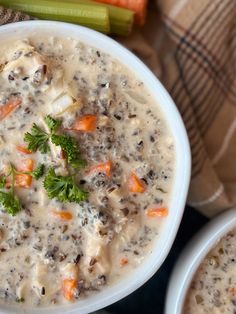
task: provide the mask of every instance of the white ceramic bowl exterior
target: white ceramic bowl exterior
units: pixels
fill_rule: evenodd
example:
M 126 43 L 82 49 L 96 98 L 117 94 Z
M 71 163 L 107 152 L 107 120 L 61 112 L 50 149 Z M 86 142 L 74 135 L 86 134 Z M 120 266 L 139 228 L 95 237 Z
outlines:
M 214 219 L 205 226 L 203 228 L 199 233 L 197 233 L 187 245 L 181 254 L 173 270 L 169 284 L 167 293 L 165 310 L 165 314 L 185 314 L 181 312 L 183 307 L 187 291 L 191 282 L 193 277 L 204 258 L 212 248 L 216 245 L 218 240 L 219 240 L 231 230 L 236 227 L 236 208 L 233 208 Z
M 29 310 L 30 313 L 48 313 L 52 314 L 67 313 L 87 313 L 104 307 L 119 300 L 131 293 L 138 288 L 150 278 L 159 268 L 165 259 L 172 245 L 180 223 L 185 205 L 190 176 L 190 152 L 189 145 L 185 129 L 180 116 L 172 100 L 160 82 L 142 62 L 130 52 L 115 41 L 104 35 L 86 28 L 66 23 L 46 21 L 26 21 L 28 22 L 15 23 L 0 27 L 0 43 L 10 39 L 22 39 L 31 36 L 37 36 L 38 33 L 48 36 L 67 37 L 82 41 L 103 51 L 108 53 L 128 67 L 132 71 L 142 80 L 160 107 L 170 128 L 175 141 L 176 151 L 176 174 L 173 185 L 173 189 L 169 217 L 164 221 L 162 232 L 153 249 L 152 255 L 146 257 L 144 262 L 128 276 L 111 286 L 105 288 L 100 292 L 86 299 L 60 307 Z M 15 312 L 17 308 L 1 307 L 0 313 L 6 313 Z M 18 307 L 17 313 L 20 312 Z

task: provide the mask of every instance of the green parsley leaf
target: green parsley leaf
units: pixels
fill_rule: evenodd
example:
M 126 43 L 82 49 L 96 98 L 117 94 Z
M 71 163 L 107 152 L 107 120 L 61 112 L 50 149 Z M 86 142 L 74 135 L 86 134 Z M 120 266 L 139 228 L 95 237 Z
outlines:
M 1 189 L 5 187 L 6 181 L 6 177 L 4 176 L 0 176 L 0 187 Z
M 44 164 L 39 164 L 35 170 L 33 171 L 32 172 L 32 176 L 37 180 L 43 176 L 44 174 L 45 167 Z
M 52 134 L 51 139 L 52 143 L 56 145 L 56 146 L 60 146 L 61 148 L 66 154 L 66 155 L 69 165 L 70 163 L 73 168 L 81 168 L 85 166 L 87 164 L 86 163 L 81 157 L 78 150 L 77 144 L 75 139 L 67 135 L 62 135 Z
M 8 192 L 8 193 L 1 191 L 0 192 L 0 204 L 3 206 L 7 213 L 12 214 L 10 215 L 15 216 L 20 210 L 21 212 L 21 206 L 19 200 L 16 196 L 13 195 L 12 191 Z
M 50 132 L 54 132 L 57 131 L 57 130 L 60 126 L 62 122 L 59 120 L 57 120 L 53 118 L 49 115 L 45 117 L 44 120 L 50 130 Z
M 85 191 L 79 188 L 76 184 L 73 176 L 57 176 L 53 168 L 50 168 L 47 173 L 44 180 L 44 188 L 46 189 L 48 196 L 50 199 L 55 198 L 62 202 L 74 202 L 79 203 L 82 201 L 86 200 L 88 195 Z
M 31 129 L 31 133 L 27 132 L 24 137 L 24 141 L 28 143 L 28 147 L 27 147 L 29 150 L 34 152 L 37 151 L 38 148 L 41 153 L 47 153 L 49 147 L 48 145 L 49 135 L 45 132 L 39 127 L 34 123 Z
M 22 298 L 17 297 L 15 301 L 18 303 L 22 303 L 25 302 L 25 299 L 21 297 Z

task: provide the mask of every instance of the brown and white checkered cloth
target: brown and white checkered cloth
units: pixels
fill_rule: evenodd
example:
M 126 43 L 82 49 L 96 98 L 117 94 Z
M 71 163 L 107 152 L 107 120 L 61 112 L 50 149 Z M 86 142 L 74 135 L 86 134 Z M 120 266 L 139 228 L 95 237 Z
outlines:
M 27 15 L 27 14 L 11 10 L 0 6 L 0 25 L 2 25 L 15 22 L 28 20 L 32 19 L 34 19 Z
M 192 151 L 192 176 L 188 199 L 188 203 L 206 215 L 210 217 L 236 204 L 236 0 L 163 0 L 158 2 L 158 8 L 155 13 L 154 5 L 144 30 L 134 34 L 132 43 L 126 38 L 125 43 L 138 54 L 153 69 L 170 93 L 176 104 L 183 118 L 187 129 Z
M 192 157 L 192 176 L 189 194 L 188 203 L 206 215 L 210 217 L 236 204 L 236 0 L 162 0 L 158 1 L 150 0 L 150 7 L 148 21 L 144 28 L 134 32 L 132 36 L 120 41 L 137 54 L 153 71 L 160 79 L 169 91 L 181 113 L 187 129 L 191 145 Z M 18 13 L 14 14 L 8 10 L 0 11 L 0 24 L 18 20 L 29 19 L 29 17 Z

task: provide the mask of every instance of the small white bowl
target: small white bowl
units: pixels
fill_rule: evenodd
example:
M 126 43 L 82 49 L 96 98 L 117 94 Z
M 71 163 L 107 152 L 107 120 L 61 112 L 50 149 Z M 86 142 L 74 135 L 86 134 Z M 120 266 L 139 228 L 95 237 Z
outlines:
M 218 216 L 202 228 L 201 231 L 194 236 L 184 249 L 177 262 L 172 273 L 168 288 L 165 307 L 165 314 L 184 314 L 182 311 L 188 289 L 195 274 L 204 258 L 223 236 L 236 227 L 236 208 L 233 208 Z
M 29 313 L 48 313 L 52 314 L 67 313 L 88 313 L 109 305 L 117 301 L 131 293 L 147 281 L 159 268 L 165 259 L 173 243 L 181 220 L 186 200 L 190 177 L 190 152 L 188 140 L 184 125 L 177 109 L 169 95 L 157 78 L 153 74 L 138 58 L 125 48 L 107 36 L 84 27 L 65 23 L 48 21 L 28 21 L 19 23 L 10 24 L 0 27 L 0 44 L 9 39 L 21 39 L 40 34 L 46 36 L 69 37 L 86 43 L 108 53 L 125 65 L 138 77 L 144 82 L 150 93 L 159 105 L 169 126 L 175 142 L 176 152 L 176 172 L 173 184 L 173 188 L 169 211 L 170 213 L 163 223 L 163 227 L 151 254 L 147 256 L 142 264 L 125 278 L 108 287 L 88 298 L 77 302 L 59 307 L 54 307 L 39 309 L 32 309 Z M 0 313 L 16 312 L 16 307 L 1 307 Z M 21 312 L 17 306 L 17 313 Z

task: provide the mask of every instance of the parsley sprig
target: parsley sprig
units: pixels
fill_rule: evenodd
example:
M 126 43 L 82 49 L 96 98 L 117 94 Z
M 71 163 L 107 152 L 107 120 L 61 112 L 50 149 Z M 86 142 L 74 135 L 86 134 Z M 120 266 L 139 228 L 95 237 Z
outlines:
M 74 168 L 80 168 L 85 166 L 85 162 L 80 156 L 76 140 L 71 136 L 63 134 L 56 134 L 61 125 L 61 121 L 55 119 L 50 116 L 46 116 L 44 120 L 49 129 L 49 133 L 41 129 L 35 122 L 32 126 L 31 131 L 26 133 L 23 140 L 28 143 L 28 149 L 33 152 L 39 151 L 44 154 L 49 151 L 49 140 L 55 145 L 60 147 L 66 155 L 68 163 Z M 87 199 L 88 193 L 86 192 L 77 185 L 75 179 L 75 175 L 61 176 L 56 174 L 54 168 L 49 168 L 43 182 L 44 187 L 50 199 L 55 198 L 62 202 L 74 202 L 79 203 Z M 19 174 L 28 174 L 38 180 L 40 178 L 44 175 L 45 167 L 43 164 L 39 164 L 34 171 L 24 172 L 19 171 L 11 164 L 11 166 L 9 174 L 5 176 L 0 176 L 0 189 L 4 189 L 6 184 L 6 178 L 12 175 L 10 192 L 0 191 L 0 203 L 8 213 L 14 216 L 21 210 L 21 205 L 19 199 L 14 193 L 15 177 Z
M 45 168 L 44 164 L 39 164 L 35 170 L 34 171 L 33 170 L 31 174 L 33 177 L 34 178 L 37 180 L 43 176 L 44 174 Z
M 18 171 L 14 168 L 13 168 L 15 173 L 18 174 L 26 174 L 30 175 L 37 180 L 43 176 L 45 171 L 45 168 L 44 164 L 39 164 L 35 170 L 33 171 L 28 171 L 24 172 Z
M 48 141 L 50 137 L 49 135 L 34 123 L 31 129 L 31 133 L 27 132 L 24 137 L 24 141 L 28 143 L 28 150 L 35 152 L 38 150 L 42 153 L 44 154 L 48 152 L 49 148 Z
M 61 121 L 55 119 L 48 115 L 44 120 L 48 127 L 51 133 L 47 133 L 34 123 L 31 130 L 31 133 L 28 132 L 25 134 L 24 141 L 28 143 L 28 149 L 34 152 L 38 150 L 42 153 L 47 153 L 49 149 L 48 141 L 51 140 L 52 143 L 57 146 L 60 146 L 63 151 L 65 152 L 68 163 L 74 168 L 81 168 L 85 166 L 85 161 L 81 158 L 76 140 L 70 136 L 61 134 L 56 134 L 61 124 Z
M 3 206 L 7 213 L 12 215 L 13 216 L 14 216 L 19 212 L 21 211 L 21 205 L 19 200 L 17 196 L 16 197 L 11 189 L 9 192 L 6 192 L 0 191 L 0 204 Z
M 65 152 L 67 159 L 68 163 L 74 168 L 81 168 L 85 166 L 87 164 L 86 163 L 81 157 L 78 151 L 77 143 L 76 143 L 75 139 L 67 135 L 62 135 L 52 134 L 51 139 L 52 143 L 56 145 L 56 146 L 60 146 L 63 151 Z
M 42 129 L 35 123 L 33 125 L 30 132 L 25 133 L 24 141 L 28 143 L 28 149 L 34 152 L 38 150 L 42 153 L 47 153 L 49 150 L 49 140 L 53 144 L 60 147 L 65 154 L 69 165 L 76 169 L 84 167 L 86 165 L 85 161 L 81 158 L 76 140 L 69 135 L 57 133 L 61 125 L 61 121 L 53 118 L 47 115 L 44 120 L 48 127 L 49 131 L 48 133 Z M 77 185 L 75 179 L 75 175 L 61 176 L 56 174 L 54 168 L 50 167 L 47 172 L 43 182 L 44 187 L 50 199 L 55 198 L 61 202 L 74 202 L 79 203 L 87 199 L 88 193 L 86 192 Z M 36 180 L 44 174 L 44 165 L 39 165 L 34 172 L 30 173 Z
M 50 199 L 55 198 L 62 202 L 74 202 L 79 203 L 87 199 L 88 193 L 83 190 L 77 186 L 74 176 L 62 176 L 56 175 L 55 171 L 53 168 L 49 168 L 49 169 L 46 175 L 43 183 L 44 187 L 47 192 L 48 196 Z
M 52 118 L 49 114 L 48 116 L 46 116 L 44 120 L 48 127 L 51 133 L 57 131 L 59 127 L 60 127 L 62 122 L 61 121 L 61 120 L 56 119 Z
M 1 176 L 0 179 L 0 189 L 3 189 L 5 187 L 6 181 L 6 177 L 5 176 Z
M 15 169 L 13 165 L 10 165 L 10 172 L 5 176 L 1 176 L 0 179 L 0 187 L 2 190 L 5 186 L 7 177 L 10 176 L 12 177 L 12 181 L 11 186 L 9 192 L 1 191 L 0 192 L 0 203 L 7 213 L 12 215 L 13 216 L 14 216 L 19 212 L 21 211 L 21 205 L 19 200 L 17 196 L 15 196 L 14 191 L 15 177 L 15 173 L 14 169 Z
M 39 164 L 38 166 L 34 171 L 30 172 L 23 172 L 17 171 L 14 165 L 10 163 L 10 170 L 8 174 L 0 177 L 0 189 L 4 189 L 6 184 L 7 178 L 7 177 L 11 177 L 11 184 L 10 189 L 8 192 L 2 191 L 0 191 L 0 203 L 7 213 L 13 215 L 11 216 L 15 216 L 18 212 L 20 212 L 22 208 L 20 202 L 18 198 L 15 194 L 14 188 L 15 182 L 15 178 L 17 174 L 27 174 L 31 175 L 36 179 L 38 179 L 43 176 L 44 170 L 44 166 L 43 164 Z

